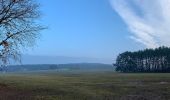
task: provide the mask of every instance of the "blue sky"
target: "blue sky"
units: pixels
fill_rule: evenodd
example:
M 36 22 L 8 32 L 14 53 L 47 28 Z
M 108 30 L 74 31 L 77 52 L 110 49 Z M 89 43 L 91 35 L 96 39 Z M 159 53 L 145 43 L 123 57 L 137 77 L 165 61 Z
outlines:
M 48 29 L 43 31 L 42 33 L 41 39 L 37 41 L 37 45 L 35 48 L 25 52 L 26 54 L 35 55 L 61 56 L 78 57 L 85 57 L 100 58 L 113 59 L 117 55 L 122 52 L 129 50 L 133 51 L 138 50 L 145 47 L 144 45 L 132 40 L 129 35 L 133 34 L 129 30 L 125 22 L 120 14 L 115 10 L 114 11 L 113 2 L 109 0 L 47 0 L 39 0 L 41 6 L 41 10 L 43 14 L 41 21 L 42 25 L 48 26 Z

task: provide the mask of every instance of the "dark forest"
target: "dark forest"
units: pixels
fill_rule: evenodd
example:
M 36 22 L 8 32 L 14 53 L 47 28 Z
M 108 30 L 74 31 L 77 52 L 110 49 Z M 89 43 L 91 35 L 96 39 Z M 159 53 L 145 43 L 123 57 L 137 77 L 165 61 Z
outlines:
M 123 53 L 119 54 L 114 65 L 116 67 L 116 71 L 121 72 L 170 72 L 170 48 L 168 47 L 163 47 L 165 46 L 153 49 L 147 49 L 134 52 L 131 52 L 127 51 Z

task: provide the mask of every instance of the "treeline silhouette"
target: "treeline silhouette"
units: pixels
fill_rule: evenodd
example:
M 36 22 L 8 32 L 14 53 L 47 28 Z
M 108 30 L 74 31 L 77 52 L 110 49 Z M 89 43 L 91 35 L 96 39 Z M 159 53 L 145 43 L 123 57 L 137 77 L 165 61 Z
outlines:
M 113 65 L 116 66 L 116 71 L 121 72 L 170 72 L 170 48 L 168 47 L 163 47 L 165 46 L 154 49 L 148 49 L 142 50 L 135 52 L 130 52 L 128 51 L 118 55 L 117 60 L 116 58 L 116 63 Z

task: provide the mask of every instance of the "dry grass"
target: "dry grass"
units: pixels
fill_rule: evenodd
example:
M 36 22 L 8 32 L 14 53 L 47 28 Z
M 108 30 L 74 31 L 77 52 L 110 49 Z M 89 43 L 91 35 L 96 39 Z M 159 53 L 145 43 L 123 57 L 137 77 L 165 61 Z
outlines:
M 9 74 L 5 74 L 0 75 L 0 100 L 169 100 L 170 98 L 170 74 L 157 73 L 155 74 L 144 74 L 146 73 L 140 74 L 142 73 L 136 74 L 127 74 L 108 72 L 87 73 L 75 72 L 58 73 L 54 72 L 39 72 L 35 73 L 31 73 Z

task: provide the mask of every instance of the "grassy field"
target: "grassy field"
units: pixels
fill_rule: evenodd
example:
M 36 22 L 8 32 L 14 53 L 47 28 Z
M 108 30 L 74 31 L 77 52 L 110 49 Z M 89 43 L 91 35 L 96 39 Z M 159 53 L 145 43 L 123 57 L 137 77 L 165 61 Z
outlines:
M 0 100 L 170 100 L 170 74 L 166 73 L 166 74 L 161 73 L 157 74 L 151 73 L 126 74 L 110 72 L 98 72 L 94 73 L 90 72 L 87 73 L 83 72 L 71 72 L 67 71 L 69 72 L 40 72 L 7 74 L 1 74 L 0 77 Z

